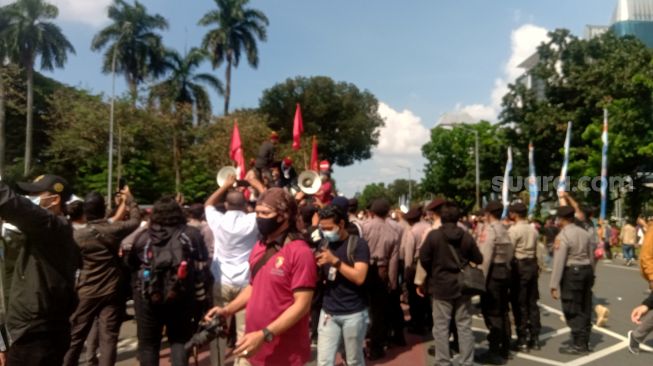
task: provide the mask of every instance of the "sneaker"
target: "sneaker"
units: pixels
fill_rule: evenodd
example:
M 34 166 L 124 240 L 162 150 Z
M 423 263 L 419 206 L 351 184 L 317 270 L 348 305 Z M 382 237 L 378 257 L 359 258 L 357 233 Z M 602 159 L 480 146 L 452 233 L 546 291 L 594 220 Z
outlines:
M 640 353 L 639 342 L 635 339 L 633 335 L 633 331 L 629 331 L 627 337 L 628 335 L 628 348 L 630 353 L 637 355 Z

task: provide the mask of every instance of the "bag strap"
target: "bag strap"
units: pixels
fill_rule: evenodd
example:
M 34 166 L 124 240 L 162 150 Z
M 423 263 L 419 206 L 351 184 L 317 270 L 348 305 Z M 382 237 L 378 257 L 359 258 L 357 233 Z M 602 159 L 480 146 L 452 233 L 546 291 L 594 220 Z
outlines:
M 347 248 L 347 257 L 353 266 L 355 262 L 354 260 L 354 256 L 355 252 L 359 239 L 359 237 L 355 235 L 349 235 L 348 239 Z
M 278 252 L 277 245 L 273 245 L 268 247 L 267 246 L 264 256 L 252 267 L 251 272 L 251 281 L 253 281 L 259 271 L 269 260 L 272 257 Z
M 462 270 L 464 267 L 461 262 L 459 257 L 454 247 L 447 241 L 447 245 L 459 269 Z

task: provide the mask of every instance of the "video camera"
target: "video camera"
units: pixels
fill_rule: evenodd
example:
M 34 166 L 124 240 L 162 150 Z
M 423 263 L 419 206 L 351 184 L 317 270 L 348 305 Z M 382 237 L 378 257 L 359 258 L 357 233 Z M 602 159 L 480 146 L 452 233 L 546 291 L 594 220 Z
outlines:
M 206 322 L 200 322 L 199 329 L 185 345 L 185 351 L 189 353 L 196 347 L 201 347 L 219 337 L 227 338 L 228 327 L 224 318 L 217 316 Z

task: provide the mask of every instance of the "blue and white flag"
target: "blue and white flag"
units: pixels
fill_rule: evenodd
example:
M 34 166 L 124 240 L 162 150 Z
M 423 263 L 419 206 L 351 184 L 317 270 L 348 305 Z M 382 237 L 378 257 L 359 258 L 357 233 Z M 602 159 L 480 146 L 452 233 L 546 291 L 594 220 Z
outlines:
M 601 195 L 600 218 L 601 220 L 605 220 L 607 207 L 607 194 L 608 178 L 607 179 L 608 168 L 608 110 L 604 108 L 604 114 L 603 131 L 601 137 L 603 143 L 602 150 L 601 178 L 600 197 Z
M 507 160 L 504 174 L 504 178 L 502 188 L 502 203 L 504 207 L 502 217 L 502 219 L 506 217 L 508 213 L 509 203 L 510 205 L 509 190 L 509 179 L 510 173 L 512 169 L 512 151 L 510 146 L 507 151 Z
M 529 168 L 528 188 L 529 190 L 529 205 L 528 214 L 531 218 L 536 207 L 539 192 L 537 183 L 536 178 L 536 173 L 534 159 L 534 147 L 532 143 L 530 143 L 528 152 Z
M 567 190 L 566 183 L 569 157 L 569 153 L 571 136 L 572 123 L 571 120 L 568 124 L 566 136 L 564 144 L 564 156 L 563 163 L 559 180 L 557 191 L 559 198 Z

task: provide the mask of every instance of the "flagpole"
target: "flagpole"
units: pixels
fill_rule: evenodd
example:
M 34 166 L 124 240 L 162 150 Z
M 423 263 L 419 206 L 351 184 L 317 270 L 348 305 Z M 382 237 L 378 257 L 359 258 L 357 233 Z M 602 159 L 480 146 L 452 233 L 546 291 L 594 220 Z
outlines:
M 600 212 L 600 216 L 601 222 L 605 220 L 607 208 L 607 183 L 608 155 L 607 157 L 608 149 L 608 112 L 607 108 L 604 108 L 604 121 L 603 125 L 602 136 L 601 134 L 603 144 L 602 149 L 601 179 L 601 188 L 600 192 L 601 200 Z

